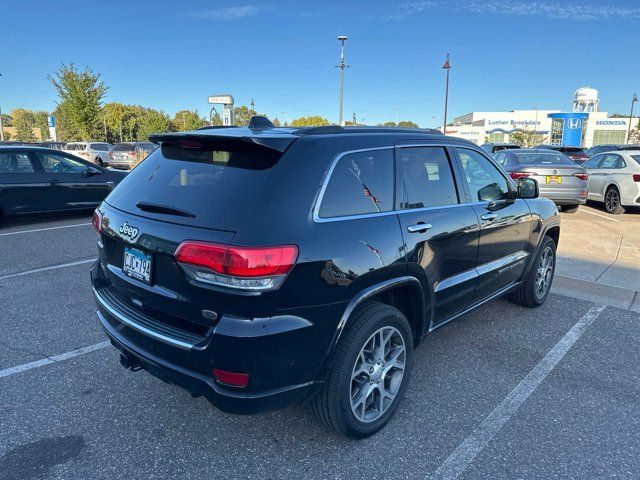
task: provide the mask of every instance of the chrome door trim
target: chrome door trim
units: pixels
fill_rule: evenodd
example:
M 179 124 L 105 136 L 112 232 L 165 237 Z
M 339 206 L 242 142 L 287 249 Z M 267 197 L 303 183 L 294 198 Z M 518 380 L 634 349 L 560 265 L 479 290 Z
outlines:
M 516 263 L 524 259 L 529 256 L 528 252 L 522 250 L 487 263 L 478 266 L 447 278 L 439 282 L 434 285 L 434 292 L 438 293 L 448 288 L 453 287 L 462 283 L 473 279 Z

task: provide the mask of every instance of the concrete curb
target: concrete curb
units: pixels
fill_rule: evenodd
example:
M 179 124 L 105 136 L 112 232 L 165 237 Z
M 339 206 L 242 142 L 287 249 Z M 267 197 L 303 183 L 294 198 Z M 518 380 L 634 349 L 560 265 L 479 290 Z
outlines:
M 640 313 L 640 292 L 633 290 L 584 280 L 562 275 L 555 275 L 551 291 L 556 294 L 611 306 L 618 308 L 634 311 Z

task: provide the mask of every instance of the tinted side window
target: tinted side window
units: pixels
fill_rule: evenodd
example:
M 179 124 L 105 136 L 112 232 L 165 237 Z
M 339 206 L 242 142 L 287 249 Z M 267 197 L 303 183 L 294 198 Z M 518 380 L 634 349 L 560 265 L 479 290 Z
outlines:
M 459 148 L 458 152 L 464 173 L 465 179 L 469 187 L 471 194 L 471 199 L 473 202 L 482 201 L 492 202 L 510 198 L 510 193 L 508 183 L 506 179 L 492 163 L 482 155 L 475 151 L 469 149 Z
M 87 167 L 82 163 L 59 154 L 51 153 L 39 153 L 38 155 L 43 168 L 46 173 L 59 173 L 74 174 L 83 173 Z
M 451 205 L 458 203 L 458 198 L 451 166 L 444 148 L 440 147 L 418 147 L 416 148 L 403 148 L 399 150 L 399 159 L 402 175 L 401 209 L 408 209 Z
M 319 212 L 319 217 L 326 218 L 390 211 L 393 207 L 394 184 L 393 159 L 393 149 L 385 149 L 347 154 L 338 160 L 334 168 L 323 196 Z
M 603 159 L 603 155 L 594 155 L 593 157 L 586 162 L 581 165 L 585 168 L 598 168 L 598 166 L 599 162 Z
M 616 154 L 605 154 L 603 159 L 599 163 L 598 168 L 605 169 L 617 169 L 624 168 L 626 165 L 622 158 Z
M 34 173 L 34 169 L 28 156 L 26 153 L 14 152 L 0 152 L 0 174 Z

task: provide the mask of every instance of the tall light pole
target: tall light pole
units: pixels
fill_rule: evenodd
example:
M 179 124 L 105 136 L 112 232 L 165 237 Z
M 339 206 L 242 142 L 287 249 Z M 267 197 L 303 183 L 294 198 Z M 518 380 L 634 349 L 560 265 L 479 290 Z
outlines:
M 450 62 L 450 55 L 451 54 L 447 53 L 446 59 L 444 64 L 442 68 L 446 70 L 446 74 L 445 97 L 444 113 L 443 124 L 443 134 L 446 134 L 447 115 L 448 105 L 448 97 L 449 81 L 450 67 L 451 69 Z
M 2 112 L 0 107 L 0 141 L 4 141 L 3 123 L 2 120 Z M 1 76 L 2 76 L 1 72 L 0 75 Z
M 336 38 L 341 42 L 341 56 L 340 63 L 335 67 L 340 68 L 340 78 L 339 101 L 339 125 L 342 126 L 343 124 L 343 96 L 344 74 L 344 70 L 348 67 L 345 63 L 344 50 L 344 42 L 348 39 L 346 35 L 341 35 Z
M 633 119 L 633 115 L 634 103 L 638 101 L 638 98 L 636 93 L 634 93 L 633 96 L 631 104 L 631 108 L 629 121 L 626 144 L 629 144 L 630 136 L 631 126 Z

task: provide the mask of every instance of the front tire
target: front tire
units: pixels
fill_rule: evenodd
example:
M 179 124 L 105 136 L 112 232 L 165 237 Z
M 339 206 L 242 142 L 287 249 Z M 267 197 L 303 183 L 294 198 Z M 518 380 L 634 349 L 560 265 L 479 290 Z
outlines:
M 335 432 L 354 438 L 363 438 L 373 434 L 386 425 L 396 412 L 409 382 L 413 361 L 413 336 L 408 320 L 398 309 L 378 302 L 371 302 L 354 312 L 353 322 L 338 345 L 333 365 L 327 381 L 320 392 L 310 403 L 317 418 Z
M 621 203 L 620 193 L 616 186 L 609 186 L 605 193 L 604 202 L 605 209 L 607 213 L 614 214 L 622 214 L 625 210 Z
M 99 158 L 99 157 L 95 159 L 95 162 L 98 166 L 103 167 L 104 167 L 104 163 L 101 158 Z
M 514 303 L 531 308 L 536 308 L 543 304 L 546 300 L 549 294 L 555 271 L 556 257 L 556 245 L 554 240 L 550 236 L 545 236 L 542 241 L 542 244 L 527 276 L 517 290 L 508 295 L 508 299 Z

